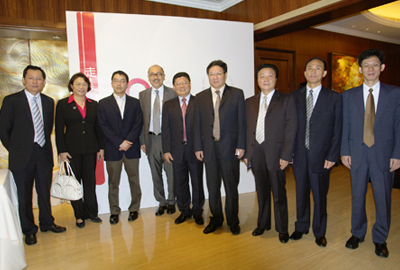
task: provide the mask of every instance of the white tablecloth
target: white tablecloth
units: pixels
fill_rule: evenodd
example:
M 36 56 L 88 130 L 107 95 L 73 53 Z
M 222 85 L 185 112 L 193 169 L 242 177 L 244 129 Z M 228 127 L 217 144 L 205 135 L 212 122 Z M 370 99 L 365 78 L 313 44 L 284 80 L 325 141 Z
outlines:
M 1 169 L 0 172 L 0 270 L 6 270 L 23 269 L 26 265 L 23 239 L 23 235 L 21 230 L 18 209 L 18 200 L 17 189 L 12 174 L 6 169 Z

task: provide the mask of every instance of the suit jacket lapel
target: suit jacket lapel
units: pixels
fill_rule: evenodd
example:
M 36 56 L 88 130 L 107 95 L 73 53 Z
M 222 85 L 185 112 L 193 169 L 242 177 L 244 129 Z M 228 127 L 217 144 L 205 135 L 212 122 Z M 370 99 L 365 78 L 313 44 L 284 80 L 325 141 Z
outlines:
M 382 117 L 383 113 L 384 110 L 388 102 L 388 96 L 389 92 L 387 86 L 381 83 L 380 87 L 380 91 L 377 105 L 376 114 L 376 118 L 375 122 L 379 122 L 381 120 L 378 120 Z
M 193 111 L 195 104 L 194 106 L 195 102 L 195 99 L 193 95 L 191 95 L 189 102 L 189 104 L 187 104 L 187 108 L 186 113 L 187 114 L 191 112 L 192 109 Z
M 278 101 L 280 97 L 280 93 L 275 90 L 275 92 L 272 97 L 268 107 L 266 115 L 271 112 L 271 111 Z
M 108 99 L 109 106 L 110 106 L 119 117 L 121 117 L 121 113 L 120 112 L 119 107 L 116 100 L 115 99 L 115 98 L 112 93 L 111 95 Z M 125 109 L 126 112 L 126 110 L 128 102 L 126 98 Z M 125 111 L 124 113 L 125 115 Z
M 327 91 L 330 91 L 322 87 L 315 105 L 314 109 L 313 109 L 311 117 L 313 117 L 313 115 L 318 114 L 318 111 L 322 110 L 325 105 L 327 104 L 326 100 L 327 96 Z
M 223 105 L 228 98 L 229 96 L 232 92 L 229 86 L 227 85 L 225 85 L 225 87 L 222 98 L 221 99 L 220 107 L 223 106 Z
M 179 117 L 181 121 L 183 120 L 182 113 L 182 111 L 180 103 L 179 97 L 177 97 L 173 100 L 174 104 L 175 111 Z
M 211 88 L 210 88 L 206 90 L 207 92 L 205 96 L 206 101 L 207 103 L 210 107 L 212 111 L 214 111 L 214 107 L 212 95 L 213 94 Z
M 354 105 L 357 111 L 360 115 L 361 119 L 364 121 L 365 110 L 363 94 L 363 85 L 362 85 L 358 87 L 357 88 L 355 92 L 354 99 Z

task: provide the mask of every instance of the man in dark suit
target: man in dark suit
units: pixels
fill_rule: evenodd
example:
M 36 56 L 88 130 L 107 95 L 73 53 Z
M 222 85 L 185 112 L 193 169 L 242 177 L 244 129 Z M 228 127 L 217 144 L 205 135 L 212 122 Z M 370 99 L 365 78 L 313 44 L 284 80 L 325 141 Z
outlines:
M 141 148 L 147 155 L 151 171 L 154 188 L 154 193 L 155 199 L 159 202 L 159 206 L 155 214 L 157 216 L 163 215 L 166 209 L 168 214 L 172 214 L 176 212 L 175 205 L 175 197 L 173 173 L 172 165 L 164 161 L 161 136 L 161 124 L 163 103 L 177 96 L 173 89 L 163 85 L 165 78 L 164 70 L 159 65 L 152 65 L 148 71 L 148 77 L 151 87 L 139 93 L 139 98 L 143 114 L 143 127 L 140 139 Z M 168 198 L 165 196 L 165 192 L 162 175 L 163 166 L 167 177 Z
M 105 140 L 105 157 L 108 176 L 110 216 L 109 222 L 116 225 L 119 221 L 119 216 L 121 209 L 119 206 L 119 188 L 122 164 L 128 176 L 131 194 L 131 202 L 129 206 L 129 214 L 128 221 L 135 221 L 138 217 L 138 211 L 140 207 L 141 195 L 139 176 L 140 142 L 139 138 L 143 125 L 143 118 L 139 100 L 125 94 L 129 81 L 128 75 L 122 71 L 117 71 L 112 74 L 111 81 L 111 85 L 113 89 L 113 94 L 99 101 L 98 114 L 99 124 L 103 132 Z
M 245 161 L 248 167 L 252 169 L 255 179 L 259 210 L 258 217 L 257 227 L 252 233 L 253 236 L 258 236 L 271 229 L 271 189 L 273 196 L 275 219 L 275 228 L 279 235 L 279 240 L 283 243 L 287 243 L 289 239 L 288 230 L 288 212 L 286 190 L 285 186 L 286 182 L 286 169 L 292 158 L 297 125 L 296 111 L 294 99 L 289 95 L 276 91 L 275 88 L 278 76 L 278 71 L 277 67 L 271 64 L 261 64 L 256 71 L 256 76 L 261 93 L 247 99 L 246 104 L 247 138 Z
M 195 97 L 190 94 L 191 87 L 190 78 L 188 74 L 184 72 L 179 72 L 173 78 L 174 89 L 178 97 L 166 102 L 163 107 L 162 130 L 162 143 L 165 160 L 173 166 L 174 179 L 175 185 L 175 191 L 177 198 L 177 204 L 181 214 L 175 221 L 176 225 L 182 223 L 193 215 L 196 223 L 200 225 L 204 224 L 204 220 L 202 216 L 204 203 L 203 176 L 203 163 L 196 158 L 193 149 L 193 123 L 194 117 Z M 192 193 L 191 197 L 189 185 L 189 172 L 191 181 Z M 192 208 L 189 207 L 192 202 Z
M 358 60 L 360 66 L 359 71 L 364 77 L 363 85 L 346 91 L 342 94 L 343 108 L 343 125 L 341 151 L 342 161 L 344 165 L 350 169 L 352 189 L 352 236 L 346 243 L 346 247 L 352 249 L 358 248 L 360 242 L 364 241 L 367 228 L 367 220 L 365 206 L 365 200 L 369 178 L 371 181 L 376 208 L 376 222 L 372 229 L 372 239 L 375 245 L 375 254 L 387 258 L 389 254 L 386 241 L 389 233 L 391 214 L 391 194 L 394 178 L 394 171 L 400 167 L 400 88 L 383 84 L 379 80 L 380 74 L 385 68 L 383 51 L 372 49 L 361 53 Z
M 298 125 L 294 151 L 293 166 L 296 183 L 296 196 L 297 220 L 295 224 L 295 230 L 290 238 L 294 240 L 298 240 L 302 238 L 303 234 L 307 234 L 310 226 L 310 190 L 312 190 L 314 201 L 314 211 L 312 229 L 318 246 L 325 247 L 327 243 L 325 236 L 327 221 L 327 196 L 329 185 L 329 179 L 332 166 L 336 163 L 339 157 L 342 127 L 342 106 L 340 94 L 330 89 L 322 87 L 321 81 L 327 74 L 325 61 L 319 58 L 312 58 L 306 63 L 304 75 L 307 81 L 307 85 L 291 93 L 296 102 Z
M 54 101 L 49 97 L 40 93 L 44 88 L 46 81 L 46 76 L 44 71 L 40 67 L 28 65 L 24 70 L 22 82 L 26 88 L 22 91 L 9 95 L 4 98 L 2 107 L 0 113 L 0 137 L 3 144 L 9 153 L 9 168 L 12 172 L 15 180 L 18 192 L 19 213 L 22 231 L 25 235 L 25 244 L 30 245 L 36 244 L 36 234 L 39 227 L 35 225 L 32 207 L 32 196 L 33 182 L 35 181 L 36 190 L 38 194 L 39 216 L 39 224 L 41 232 L 52 231 L 57 233 L 64 232 L 67 228 L 56 225 L 51 211 L 50 196 L 50 191 L 52 179 L 53 157 L 50 135 L 52 131 L 54 118 Z
M 220 190 L 222 177 L 226 194 L 225 209 L 226 219 L 232 233 L 236 235 L 240 233 L 238 213 L 239 208 L 238 203 L 239 165 L 240 160 L 243 156 L 246 143 L 246 127 L 244 95 L 242 90 L 225 84 L 227 77 L 227 64 L 220 60 L 217 60 L 210 63 L 206 69 L 211 87 L 201 92 L 196 95 L 195 119 L 194 132 L 194 148 L 197 159 L 205 162 L 207 183 L 209 194 L 209 202 L 212 215 L 210 222 L 203 231 L 206 234 L 213 232 L 219 227 L 221 227 L 224 220 L 222 209 L 221 194 Z

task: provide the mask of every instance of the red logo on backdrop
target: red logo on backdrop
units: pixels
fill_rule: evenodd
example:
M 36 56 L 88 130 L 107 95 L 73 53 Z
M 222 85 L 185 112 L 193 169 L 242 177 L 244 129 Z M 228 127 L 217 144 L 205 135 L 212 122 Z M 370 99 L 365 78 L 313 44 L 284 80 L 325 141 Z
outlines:
M 98 78 L 97 65 L 96 50 L 95 41 L 94 18 L 94 13 L 76 12 L 77 20 L 79 52 L 80 67 L 80 71 L 86 75 L 90 79 L 91 83 L 91 95 L 95 95 L 98 94 Z M 104 166 L 103 160 L 97 160 L 96 169 L 96 184 L 101 185 L 105 183 Z
M 91 96 L 99 94 L 98 87 L 98 75 L 97 64 L 96 51 L 95 38 L 94 15 L 93 13 L 85 12 L 76 12 L 77 19 L 78 41 L 79 49 L 80 71 L 86 75 L 90 79 L 91 83 L 91 89 L 90 94 Z M 96 167 L 96 184 L 101 185 L 105 183 L 104 168 L 104 164 L 103 160 L 98 160 Z M 136 78 L 129 81 L 129 84 L 126 92 L 129 96 L 129 91 L 132 85 L 139 83 L 143 85 L 146 89 L 150 87 L 148 83 L 144 79 Z

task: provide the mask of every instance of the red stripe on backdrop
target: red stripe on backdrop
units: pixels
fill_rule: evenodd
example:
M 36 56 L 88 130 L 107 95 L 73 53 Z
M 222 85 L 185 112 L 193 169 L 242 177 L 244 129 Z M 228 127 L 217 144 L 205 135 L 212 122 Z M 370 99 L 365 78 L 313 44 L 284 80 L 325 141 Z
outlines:
M 91 83 L 91 94 L 98 94 L 98 78 L 95 39 L 94 14 L 86 12 L 77 12 L 77 20 L 79 52 L 80 67 L 80 71 L 86 75 L 90 79 Z M 101 185 L 105 183 L 104 168 L 104 160 L 97 160 L 96 169 L 96 184 Z

